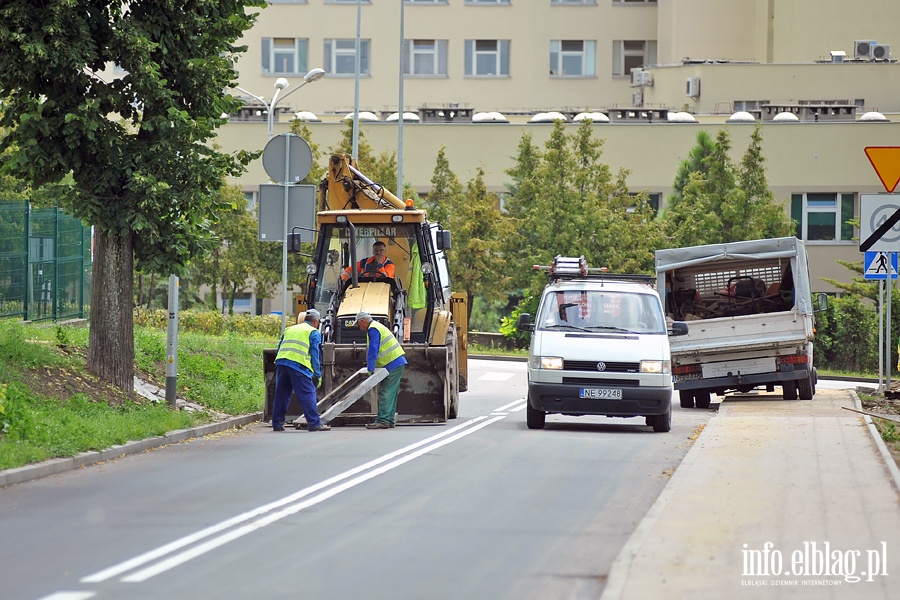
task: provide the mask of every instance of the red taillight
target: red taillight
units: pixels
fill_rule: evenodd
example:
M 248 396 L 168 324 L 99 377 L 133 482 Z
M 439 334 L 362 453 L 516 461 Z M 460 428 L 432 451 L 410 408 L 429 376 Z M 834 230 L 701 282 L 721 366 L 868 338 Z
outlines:
M 702 368 L 700 364 L 690 364 L 686 365 L 680 365 L 673 367 L 673 371 L 672 371 L 674 375 L 684 375 L 694 373 L 698 373 L 702 371 Z
M 797 355 L 787 355 L 778 357 L 778 364 L 804 364 L 808 362 L 808 356 L 799 354 Z

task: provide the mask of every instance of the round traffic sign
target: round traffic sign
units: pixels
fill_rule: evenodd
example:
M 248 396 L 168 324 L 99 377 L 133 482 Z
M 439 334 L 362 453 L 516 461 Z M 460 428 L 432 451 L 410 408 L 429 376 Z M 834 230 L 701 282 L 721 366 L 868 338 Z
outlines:
M 302 180 L 310 173 L 312 165 L 312 153 L 309 144 L 300 136 L 289 133 L 283 133 L 270 139 L 265 148 L 262 156 L 264 169 L 273 180 L 279 183 L 296 183 Z

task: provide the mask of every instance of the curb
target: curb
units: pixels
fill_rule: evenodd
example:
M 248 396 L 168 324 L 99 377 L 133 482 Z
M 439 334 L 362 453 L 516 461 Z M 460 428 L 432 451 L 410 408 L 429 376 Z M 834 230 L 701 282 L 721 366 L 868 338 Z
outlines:
M 99 451 L 84 452 L 69 458 L 59 458 L 17 468 L 0 471 L 0 488 L 95 464 L 106 461 L 120 458 L 163 446 L 213 434 L 223 431 L 242 427 L 248 424 L 262 419 L 263 413 L 258 412 L 231 418 L 223 421 L 191 428 L 173 431 L 161 436 L 130 442 Z
M 638 526 L 627 541 L 612 564 L 601 599 L 621 598 L 628 579 L 632 563 L 639 549 L 650 535 L 650 531 L 659 519 L 662 514 L 681 479 L 687 476 L 688 467 L 692 465 L 700 451 L 701 444 L 718 422 L 719 417 L 717 412 L 710 419 L 685 456 L 664 488 Z
M 869 415 L 861 415 L 865 421 L 868 429 L 889 473 L 892 477 L 896 488 L 900 493 L 900 470 L 885 444 L 872 419 Z M 855 409 L 862 411 L 863 409 L 858 394 L 853 390 L 849 390 L 854 400 Z

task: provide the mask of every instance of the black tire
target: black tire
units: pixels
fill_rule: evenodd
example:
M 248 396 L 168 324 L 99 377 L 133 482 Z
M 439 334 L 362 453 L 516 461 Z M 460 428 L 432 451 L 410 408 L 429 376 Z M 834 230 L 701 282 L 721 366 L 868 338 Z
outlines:
M 707 390 L 699 390 L 701 391 L 696 391 L 694 395 L 697 409 L 709 409 L 711 402 L 710 392 Z
M 796 381 L 786 381 L 782 383 L 783 397 L 784 400 L 797 400 L 797 386 Z
M 654 415 L 648 418 L 652 427 L 654 432 L 669 432 L 671 429 L 672 409 L 670 404 L 668 411 L 662 415 Z
M 692 391 L 688 390 L 679 390 L 680 406 L 683 408 L 694 408 L 694 396 Z
M 543 429 L 545 425 L 546 413 L 532 407 L 530 401 L 526 401 L 526 415 L 527 425 L 529 429 Z
M 799 393 L 799 398 L 802 400 L 812 400 L 815 392 L 814 389 L 813 376 L 811 372 L 808 377 L 797 382 Z

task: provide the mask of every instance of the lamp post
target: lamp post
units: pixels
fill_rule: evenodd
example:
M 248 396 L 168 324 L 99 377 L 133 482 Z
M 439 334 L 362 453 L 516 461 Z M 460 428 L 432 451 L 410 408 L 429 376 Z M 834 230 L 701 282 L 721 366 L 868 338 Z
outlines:
M 287 79 L 283 77 L 277 78 L 274 85 L 275 89 L 271 102 L 267 103 L 263 97 L 252 93 L 245 89 L 240 87 L 235 88 L 260 102 L 265 106 L 267 114 L 267 139 L 273 138 L 273 129 L 277 102 L 284 99 L 289 95 L 295 92 L 307 84 L 316 81 L 325 75 L 325 71 L 320 68 L 314 68 L 307 72 L 300 84 L 281 95 L 281 91 L 288 87 L 289 83 Z
M 265 99 L 239 87 L 234 88 L 261 102 L 266 107 L 267 115 L 267 139 L 271 140 L 273 133 L 274 118 L 277 102 L 300 89 L 306 84 L 314 82 L 324 76 L 325 72 L 322 68 L 314 68 L 308 71 L 299 85 L 279 96 L 282 90 L 288 87 L 289 83 L 286 78 L 280 77 L 274 82 L 275 90 L 271 103 L 266 103 Z M 284 235 L 282 253 L 282 305 L 281 318 L 282 324 L 281 328 L 282 334 L 286 328 L 287 296 L 287 266 L 288 244 L 287 228 L 288 214 L 288 187 L 285 185 L 284 207 Z

